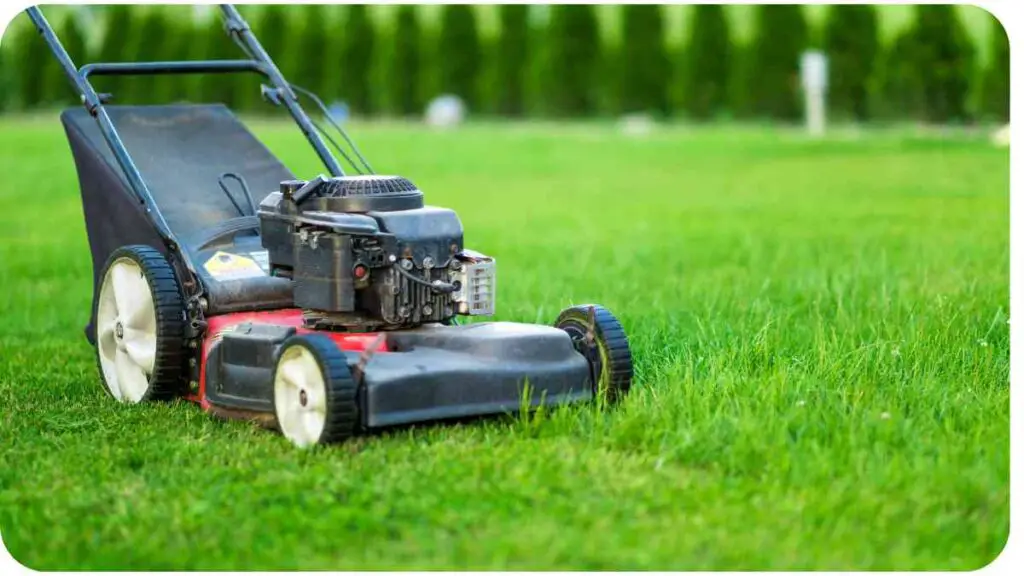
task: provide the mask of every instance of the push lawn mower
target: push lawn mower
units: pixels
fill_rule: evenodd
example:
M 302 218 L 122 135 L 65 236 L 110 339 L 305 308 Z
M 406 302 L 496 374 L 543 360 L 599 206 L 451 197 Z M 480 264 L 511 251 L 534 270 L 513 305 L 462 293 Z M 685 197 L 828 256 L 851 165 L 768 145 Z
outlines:
M 233 5 L 220 6 L 226 32 L 248 58 L 240 60 L 88 64 L 77 69 L 37 7 L 26 11 L 83 100 L 84 108 L 65 111 L 61 117 L 77 167 L 94 269 L 94 298 L 87 336 L 96 349 L 103 384 L 113 397 L 126 403 L 184 398 L 221 417 L 252 419 L 276 428 L 299 446 L 339 441 L 364 430 L 426 421 L 509 413 L 525 408 L 596 400 L 613 401 L 629 389 L 634 369 L 626 336 L 616 317 L 599 305 L 577 306 L 562 311 L 553 327 L 503 322 L 459 323 L 456 317 L 494 314 L 495 259 L 464 248 L 462 224 L 453 210 L 424 205 L 424 194 L 406 177 L 376 175 L 341 127 L 334 123 L 318 98 L 285 80 Z M 245 72 L 262 75 L 264 100 L 288 110 L 331 175 L 298 180 L 222 105 L 107 106 L 110 96 L 94 91 L 89 76 Z M 314 101 L 348 146 L 350 154 L 300 106 L 299 93 Z M 346 174 L 325 141 L 352 166 L 354 174 Z M 257 204 L 250 189 L 266 195 Z

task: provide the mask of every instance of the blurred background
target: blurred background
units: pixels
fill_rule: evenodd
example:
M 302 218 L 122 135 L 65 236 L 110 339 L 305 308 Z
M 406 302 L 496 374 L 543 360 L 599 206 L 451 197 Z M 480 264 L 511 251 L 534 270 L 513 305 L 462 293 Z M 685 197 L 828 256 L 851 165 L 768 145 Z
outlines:
M 473 118 L 623 118 L 700 122 L 731 121 L 792 123 L 805 118 L 800 72 L 801 55 L 809 50 L 822 51 L 828 58 L 827 110 L 830 123 L 910 123 L 966 126 L 1009 121 L 1009 46 L 999 21 L 982 9 L 968 6 L 630 5 L 426 5 L 265 5 L 239 7 L 288 79 L 321 95 L 339 115 L 367 118 L 419 118 L 438 95 L 455 95 L 458 109 Z M 45 11 L 78 66 L 89 61 L 131 61 L 241 57 L 224 33 L 214 6 L 114 5 L 108 6 L 46 6 Z M 0 44 L 0 110 L 6 113 L 52 108 L 78 102 L 48 51 L 22 13 L 9 25 Z M 96 78 L 99 90 L 113 93 L 117 102 L 220 101 L 246 113 L 274 112 L 261 102 L 257 79 L 238 75 L 203 78 Z

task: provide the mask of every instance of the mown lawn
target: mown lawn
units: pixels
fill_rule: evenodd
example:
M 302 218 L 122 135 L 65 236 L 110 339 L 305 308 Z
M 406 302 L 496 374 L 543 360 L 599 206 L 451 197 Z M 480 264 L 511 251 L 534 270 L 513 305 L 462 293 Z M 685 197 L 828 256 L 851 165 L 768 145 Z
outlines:
M 1007 538 L 1009 479 L 1009 159 L 1006 150 L 962 138 L 944 141 L 885 134 L 811 142 L 795 134 L 756 129 L 672 129 L 642 139 L 623 136 L 610 126 L 478 125 L 445 133 L 398 125 L 362 126 L 355 134 L 379 172 L 401 172 L 425 190 L 430 202 L 457 208 L 467 231 L 467 244 L 499 259 L 499 318 L 548 324 L 567 304 L 597 301 L 617 312 L 629 332 L 637 364 L 636 392 L 612 411 L 577 408 L 523 418 L 398 430 L 330 448 L 299 452 L 282 438 L 244 423 L 216 421 L 189 404 L 118 406 L 103 393 L 83 329 L 90 299 L 91 268 L 72 161 L 56 118 L 0 120 L 0 532 L 13 557 L 35 569 L 968 569 L 983 566 L 998 554 Z M 261 124 L 258 132 L 302 175 L 320 171 L 291 126 Z

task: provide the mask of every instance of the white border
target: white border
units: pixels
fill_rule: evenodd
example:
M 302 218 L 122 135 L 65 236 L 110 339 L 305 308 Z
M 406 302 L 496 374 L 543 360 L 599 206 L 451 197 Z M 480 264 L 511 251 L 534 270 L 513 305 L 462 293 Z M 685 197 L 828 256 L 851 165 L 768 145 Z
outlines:
M 1019 506 L 1013 507 L 1013 493 L 1019 494 L 1021 481 L 1020 456 L 1022 438 L 1021 419 L 1013 414 L 1022 414 L 1021 396 L 1011 394 L 1011 491 L 1010 530 L 1008 542 L 1001 554 L 980 572 L 997 575 L 1019 573 L 1020 568 L 1013 570 L 1021 561 L 1019 530 L 1015 532 L 1012 527 L 1024 525 Z M 1023 113 L 1024 85 L 1024 60 L 1018 40 L 1024 43 L 1024 19 L 1020 18 L 1024 10 L 1024 3 L 1017 0 L 978 0 L 974 2 L 954 2 L 980 7 L 995 15 L 1006 29 L 1011 45 L 1011 117 L 1018 118 Z M 1011 284 L 1010 301 L 1024 302 L 1024 282 L 1021 265 L 1012 255 L 1021 252 L 1023 228 L 1011 226 L 1011 261 L 1010 266 Z M 1021 204 L 1017 198 L 1019 185 L 1013 167 L 1022 165 L 1024 151 L 1011 146 L 1011 185 L 1010 204 L 1011 222 L 1022 223 Z M 1022 357 L 1013 350 L 1012 343 L 1024 339 L 1024 323 L 1011 324 L 1011 383 L 1022 368 Z M 32 574 L 31 570 L 20 564 L 12 557 L 5 546 L 0 546 L 0 574 Z M 16 0 L 0 0 L 0 20 L 5 30 L 17 13 L 31 4 Z M 748 2 L 696 0 L 688 4 L 753 4 L 827 4 L 844 2 L 802 2 L 795 0 L 765 0 Z M 108 0 L 104 2 L 89 2 L 69 0 L 50 4 L 214 4 L 207 1 L 126 2 L 121 0 Z M 397 1 L 375 3 L 382 4 L 432 4 L 447 3 L 476 4 L 525 3 L 517 0 L 496 1 L 492 0 L 453 0 L 438 2 L 429 0 L 425 2 Z M 848 0 L 846 3 L 895 4 L 935 4 L 952 2 L 883 0 L 876 2 L 863 2 Z M 622 2 L 586 2 L 582 0 L 563 0 L 555 3 L 580 3 L 613 4 L 648 3 L 641 0 L 629 0 Z M 338 4 L 360 3 L 354 1 L 332 2 L 315 0 L 307 3 Z M 241 4 L 259 4 L 276 3 L 267 0 L 255 0 Z M 677 4 L 680 2 L 662 2 L 666 4 Z M 338 575 L 352 572 L 333 572 Z M 130 574 L 133 572 L 119 572 L 116 574 Z M 539 4 L 543 2 L 525 2 Z

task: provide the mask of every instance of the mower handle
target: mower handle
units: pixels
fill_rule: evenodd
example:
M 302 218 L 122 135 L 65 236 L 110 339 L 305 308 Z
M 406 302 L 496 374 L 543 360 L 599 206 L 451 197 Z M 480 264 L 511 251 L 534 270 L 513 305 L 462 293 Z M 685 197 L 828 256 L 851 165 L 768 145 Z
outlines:
M 82 66 L 78 71 L 84 79 L 91 75 L 102 76 L 129 75 L 157 75 L 180 74 L 254 72 L 269 78 L 269 73 L 263 64 L 254 60 L 209 60 L 207 61 L 169 61 L 128 63 L 124 62 L 114 63 L 92 63 Z

